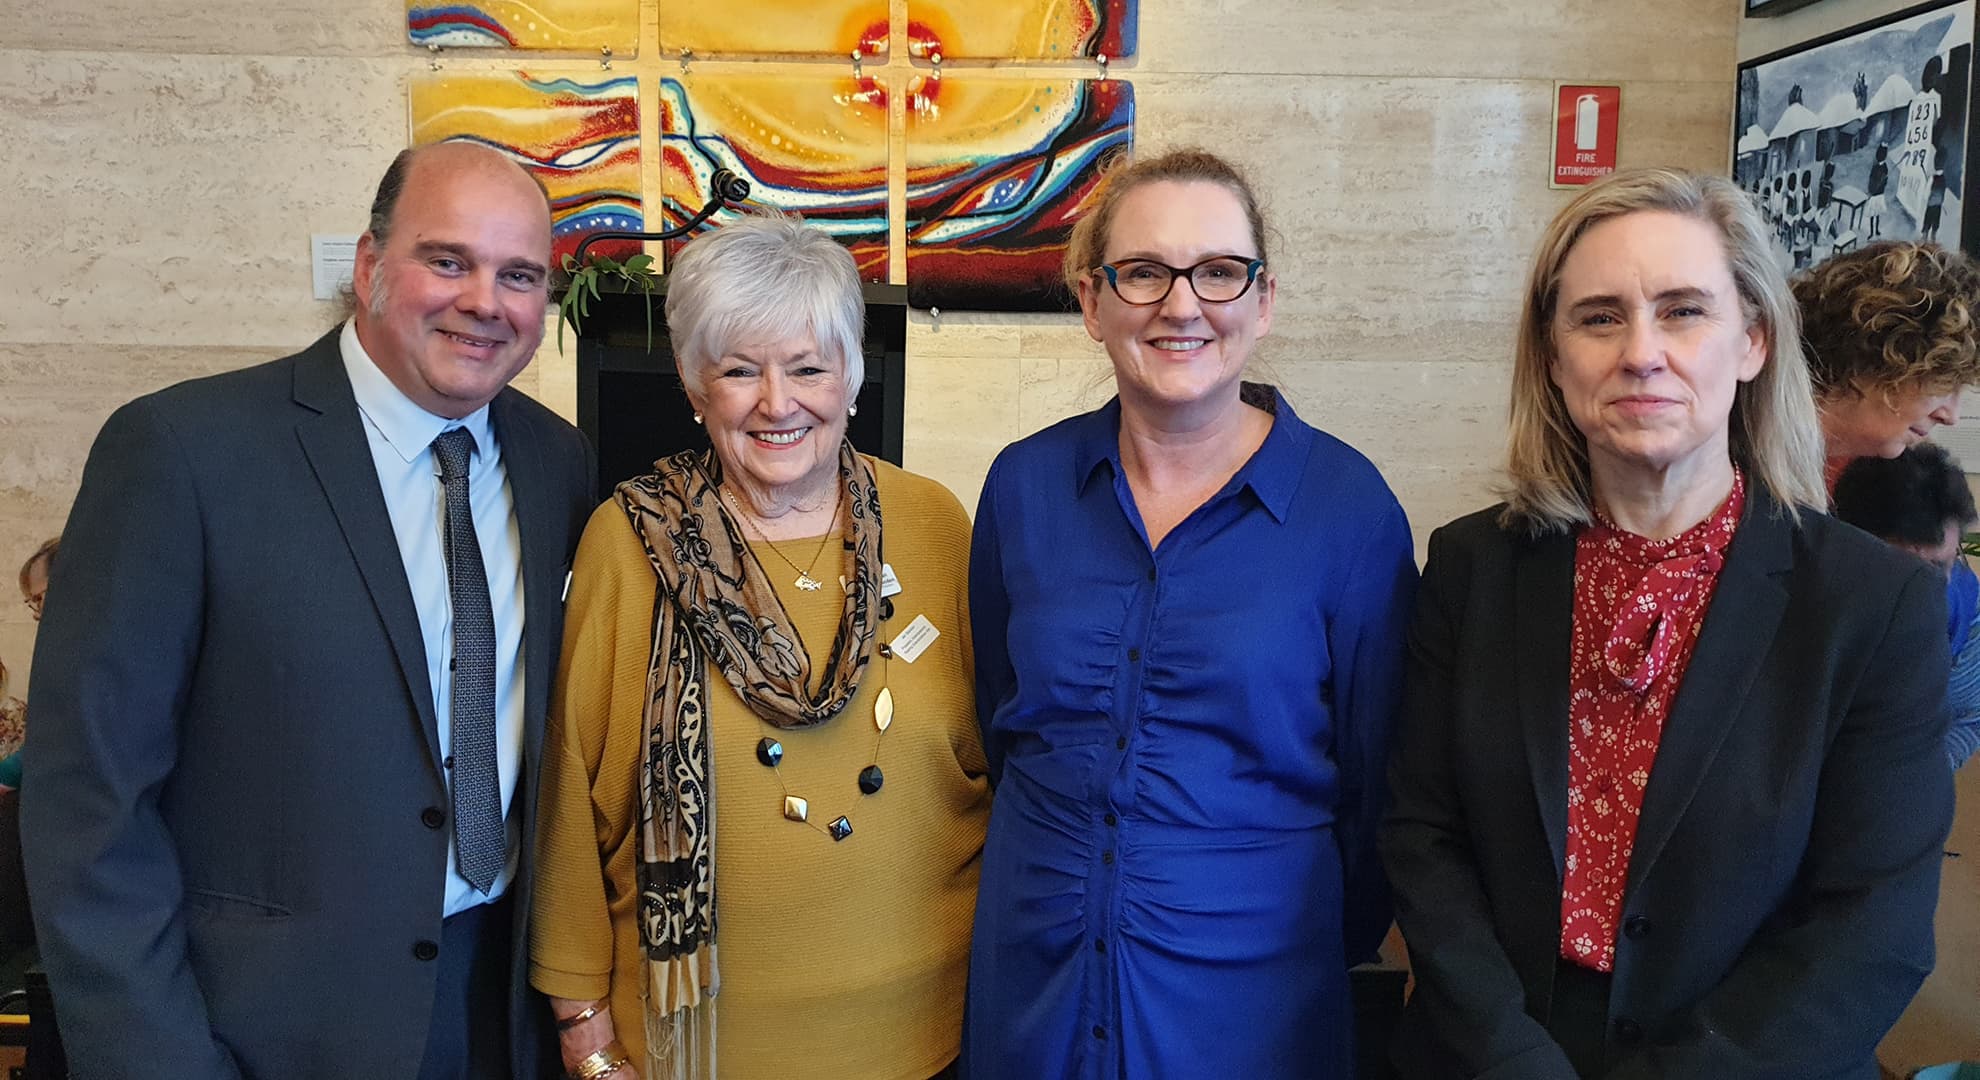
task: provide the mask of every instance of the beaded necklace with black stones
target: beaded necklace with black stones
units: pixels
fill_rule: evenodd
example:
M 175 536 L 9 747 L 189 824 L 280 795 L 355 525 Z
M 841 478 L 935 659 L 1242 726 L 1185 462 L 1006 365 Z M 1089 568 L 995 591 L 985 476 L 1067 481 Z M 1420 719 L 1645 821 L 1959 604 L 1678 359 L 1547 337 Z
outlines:
M 882 597 L 879 603 L 879 621 L 882 625 L 876 628 L 877 652 L 882 661 L 882 685 L 873 704 L 874 746 L 870 762 L 856 775 L 856 785 L 863 798 L 872 796 L 881 791 L 885 776 L 878 763 L 881 743 L 894 720 L 894 703 L 890 684 L 892 649 L 885 642 L 884 624 L 895 614 L 891 598 Z M 780 770 L 786 748 L 774 735 L 766 735 L 757 743 L 756 756 L 760 764 L 771 769 L 783 794 L 782 815 L 788 820 L 806 825 L 839 842 L 852 836 L 853 827 L 848 816 L 842 813 L 824 826 L 810 820 L 810 800 L 791 793 Z M 775 552 L 774 543 L 758 535 Z M 801 589 L 806 589 L 802 577 L 796 584 Z M 767 722 L 758 717 L 760 723 L 767 727 Z

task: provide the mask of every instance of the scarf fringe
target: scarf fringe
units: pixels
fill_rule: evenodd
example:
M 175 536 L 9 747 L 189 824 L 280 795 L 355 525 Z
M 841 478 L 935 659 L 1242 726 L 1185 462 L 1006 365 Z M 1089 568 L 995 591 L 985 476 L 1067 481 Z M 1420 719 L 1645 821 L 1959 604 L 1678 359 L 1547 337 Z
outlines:
M 642 1071 L 642 1080 L 715 1080 L 717 1073 L 717 1001 L 711 995 L 696 1005 L 658 1016 L 655 1009 L 646 1009 L 647 1060 Z

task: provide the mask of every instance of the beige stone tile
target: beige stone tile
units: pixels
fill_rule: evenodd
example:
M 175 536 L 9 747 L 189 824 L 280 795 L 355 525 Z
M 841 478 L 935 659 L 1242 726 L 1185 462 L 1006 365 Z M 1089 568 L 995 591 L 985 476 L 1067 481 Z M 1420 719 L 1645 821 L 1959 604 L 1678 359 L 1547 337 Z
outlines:
M 309 234 L 359 232 L 379 175 L 407 138 L 402 75 L 417 62 L 127 54 L 87 55 L 0 51 L 0 110 L 11 150 L 1 168 L 13 213 L 0 214 L 0 247 L 13 255 L 0 264 L 0 294 L 15 299 L 0 316 L 0 341 L 301 347 L 335 322 L 334 305 L 311 299 Z
M 1019 423 L 1019 367 L 1014 348 L 1006 355 L 959 355 L 934 349 L 929 343 L 939 336 L 943 345 L 968 339 L 945 325 L 939 333 L 922 330 L 928 336 L 919 344 L 911 321 L 903 407 L 907 422 L 903 452 L 905 467 L 949 485 L 966 507 L 973 508 L 984 476 L 996 453 L 1008 444 Z M 1015 346 L 1014 332 L 1007 340 Z
M 1035 322 L 1024 324 L 1020 332 L 1020 355 L 1028 358 L 1085 357 L 1104 360 L 1105 354 L 1101 346 L 1089 336 L 1079 315 L 1042 314 L 1035 317 Z
M 956 358 L 980 358 L 1011 360 L 1019 357 L 1021 337 L 1026 322 L 1041 317 L 1022 313 L 943 312 L 938 319 L 927 311 L 911 309 L 907 329 L 907 348 L 909 357 L 941 355 Z
M 1141 56 L 1116 68 L 1127 74 L 1216 70 L 1222 72 L 1615 80 L 1633 79 L 1730 80 L 1740 6 L 1723 0 L 1676 0 L 1654 5 L 1560 0 L 1498 5 L 1456 0 L 1206 0 L 1193 4 L 1142 4 Z
M 1268 362 L 1254 366 L 1251 377 L 1278 384 L 1301 418 L 1356 448 L 1378 466 L 1404 507 L 1421 551 L 1431 529 L 1496 500 L 1489 494 L 1503 452 L 1510 366 L 1496 363 Z
M 26 608 L 15 600 L 15 576 L 22 561 L 45 539 L 61 533 L 94 437 L 109 414 L 127 400 L 186 379 L 244 367 L 280 355 L 283 350 L 232 348 L 177 348 L 0 344 L 0 457 L 0 591 L 0 655 L 14 675 L 17 696 L 29 669 L 32 623 Z
M 514 384 L 573 424 L 577 423 L 577 349 L 575 339 L 566 328 L 563 350 L 559 351 L 557 340 L 556 309 L 553 305 L 546 313 L 546 331 L 543 341 L 532 362 Z M 530 377 L 533 381 L 526 385 L 522 377 Z
M 1396 80 L 1290 77 L 1183 76 L 1140 79 L 1139 148 L 1144 155 L 1190 143 L 1225 149 L 1249 169 L 1264 201 L 1279 289 L 1272 355 L 1365 360 L 1485 360 L 1503 357 L 1531 249 L 1545 223 L 1572 195 L 1547 187 L 1553 83 L 1438 79 Z M 1643 119 L 1625 119 L 1624 151 L 1633 161 L 1662 160 L 1694 167 L 1723 167 L 1728 90 L 1718 84 L 1625 85 L 1624 102 L 1642 102 Z
M 243 0 L 108 0 L 87 4 L 19 2 L 0 3 L 0 40 L 10 48 L 81 51 L 310 56 L 372 56 L 414 51 L 407 38 L 404 3 L 391 0 L 363 0 L 357 3 L 266 4 Z
M 1064 419 L 1099 407 L 1115 394 L 1112 364 L 1102 354 L 1095 357 L 1057 359 L 1028 357 L 1021 362 L 1020 376 L 1018 430 L 1011 435 L 1013 441 L 1041 430 Z

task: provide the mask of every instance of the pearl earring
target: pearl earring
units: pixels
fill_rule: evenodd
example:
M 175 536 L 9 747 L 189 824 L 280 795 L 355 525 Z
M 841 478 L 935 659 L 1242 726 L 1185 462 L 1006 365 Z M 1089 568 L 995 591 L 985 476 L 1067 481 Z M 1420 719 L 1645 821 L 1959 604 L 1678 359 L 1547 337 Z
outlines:
M 857 405 L 856 402 L 849 405 L 847 411 L 848 417 L 857 416 Z
M 704 421 L 703 415 L 699 412 L 695 412 L 692 417 L 693 421 L 696 425 L 702 425 Z

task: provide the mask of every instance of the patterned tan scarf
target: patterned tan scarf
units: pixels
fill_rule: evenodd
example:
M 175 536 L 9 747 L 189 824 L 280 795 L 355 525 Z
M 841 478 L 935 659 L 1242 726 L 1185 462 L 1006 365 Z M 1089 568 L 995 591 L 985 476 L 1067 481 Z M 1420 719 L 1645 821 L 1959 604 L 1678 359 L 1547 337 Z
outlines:
M 640 937 L 648 958 L 647 1019 L 650 1052 L 646 1079 L 714 1076 L 713 1003 L 719 988 L 715 943 L 714 806 L 706 670 L 711 662 L 754 713 L 776 728 L 801 728 L 825 722 L 842 710 L 854 695 L 873 649 L 878 622 L 881 514 L 872 468 L 844 442 L 839 450 L 840 518 L 850 523 L 840 565 L 849 588 L 825 672 L 813 690 L 810 659 L 767 575 L 720 498 L 721 468 L 711 453 L 683 452 L 656 464 L 657 473 L 625 482 L 615 492 L 657 575 L 657 589 L 645 712 L 647 734 L 640 775 L 638 886 Z

